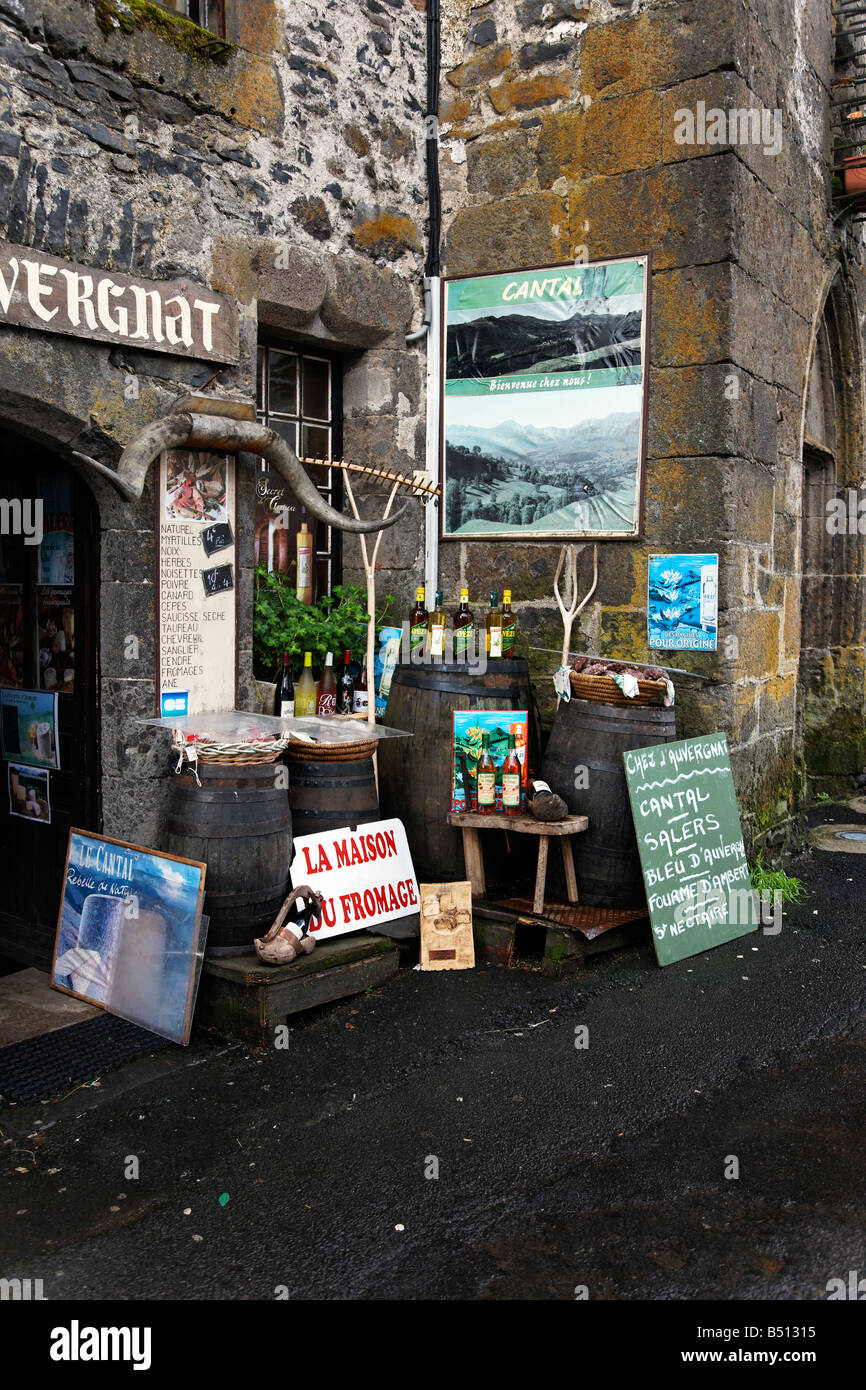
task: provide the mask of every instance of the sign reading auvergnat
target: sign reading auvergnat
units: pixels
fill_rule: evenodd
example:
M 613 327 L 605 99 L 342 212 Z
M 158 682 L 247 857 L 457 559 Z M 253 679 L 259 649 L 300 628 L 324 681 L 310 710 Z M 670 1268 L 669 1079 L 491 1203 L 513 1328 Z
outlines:
M 77 265 L 31 249 L 0 243 L 0 323 L 187 357 L 225 362 L 238 361 L 238 325 L 236 308 L 229 299 L 186 280 L 158 282 Z

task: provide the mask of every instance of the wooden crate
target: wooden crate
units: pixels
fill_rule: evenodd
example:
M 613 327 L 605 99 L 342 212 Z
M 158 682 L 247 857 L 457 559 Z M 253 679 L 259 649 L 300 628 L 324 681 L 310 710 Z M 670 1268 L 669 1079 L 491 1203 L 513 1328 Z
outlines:
M 260 1046 L 273 1045 L 275 1028 L 302 1011 L 360 993 L 384 983 L 397 972 L 399 957 L 397 946 L 389 938 L 367 934 L 353 934 L 324 941 L 312 953 L 285 966 L 267 967 L 254 955 L 205 959 L 195 1014 L 196 1022 L 228 1038 Z

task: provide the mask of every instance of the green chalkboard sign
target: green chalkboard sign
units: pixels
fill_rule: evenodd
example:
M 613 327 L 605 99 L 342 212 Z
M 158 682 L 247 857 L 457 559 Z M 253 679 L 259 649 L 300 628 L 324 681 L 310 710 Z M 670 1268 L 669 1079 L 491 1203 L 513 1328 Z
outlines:
M 625 752 L 623 756 L 658 962 L 664 966 L 757 930 L 760 923 L 758 907 L 751 888 L 726 738 L 721 733 Z

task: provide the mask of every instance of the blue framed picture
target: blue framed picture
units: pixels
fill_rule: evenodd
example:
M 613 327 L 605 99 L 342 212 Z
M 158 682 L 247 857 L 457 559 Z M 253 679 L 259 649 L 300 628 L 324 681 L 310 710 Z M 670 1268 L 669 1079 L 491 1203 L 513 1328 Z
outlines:
M 204 945 L 202 910 L 206 865 L 74 828 L 70 835 L 51 977 L 52 986 L 180 1043 L 187 1043 Z
M 648 574 L 648 645 L 651 649 L 675 651 L 715 651 L 717 647 L 718 613 L 718 576 L 719 566 L 717 554 L 669 554 L 650 556 Z

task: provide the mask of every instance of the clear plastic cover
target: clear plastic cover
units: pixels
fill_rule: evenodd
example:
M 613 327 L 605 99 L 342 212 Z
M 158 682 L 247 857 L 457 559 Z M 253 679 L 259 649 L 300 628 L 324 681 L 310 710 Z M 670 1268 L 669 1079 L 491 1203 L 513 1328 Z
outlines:
M 144 725 L 178 731 L 188 736 L 193 734 L 201 741 L 226 742 L 240 742 L 258 739 L 274 739 L 294 733 L 304 735 L 318 742 L 335 743 L 411 736 L 409 732 L 365 721 L 335 716 L 325 719 L 315 717 L 285 718 L 242 711 L 179 715 L 151 718 L 139 721 Z

